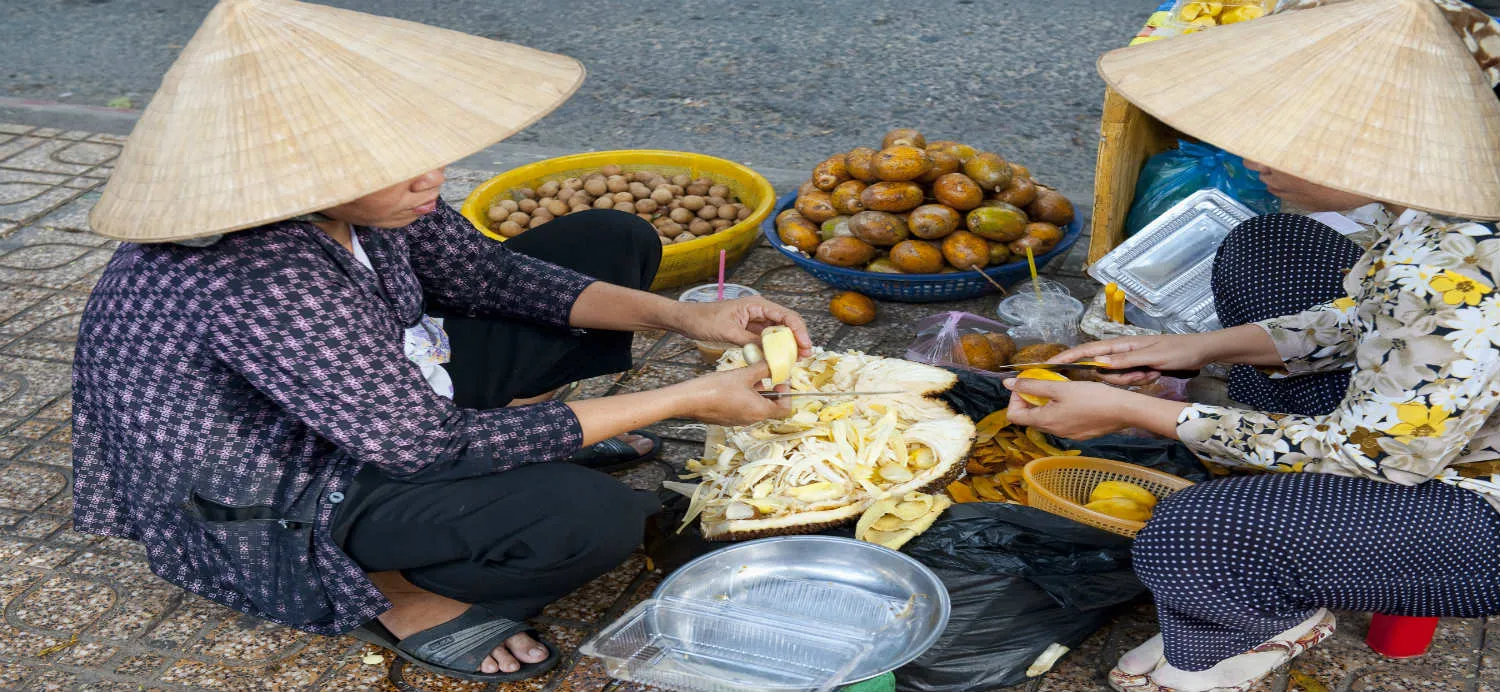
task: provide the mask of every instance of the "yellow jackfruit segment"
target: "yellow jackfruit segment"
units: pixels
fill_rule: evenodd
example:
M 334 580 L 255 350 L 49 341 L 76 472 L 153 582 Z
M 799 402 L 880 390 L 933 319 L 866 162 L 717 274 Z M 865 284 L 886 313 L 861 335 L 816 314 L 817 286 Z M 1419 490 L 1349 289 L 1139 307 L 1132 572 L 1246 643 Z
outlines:
M 778 325 L 765 328 L 761 334 L 761 346 L 764 357 L 770 369 L 770 378 L 773 385 L 785 384 L 790 378 L 793 366 L 798 359 L 799 349 L 793 332 L 789 327 Z
M 1140 486 L 1133 483 L 1122 481 L 1103 481 L 1094 488 L 1089 497 L 1091 502 L 1116 498 L 1126 498 L 1146 508 L 1154 508 L 1158 500 L 1151 492 Z
M 1086 503 L 1085 508 L 1113 517 L 1130 521 L 1144 522 L 1149 520 L 1153 514 L 1151 509 L 1124 497 L 1113 497 Z

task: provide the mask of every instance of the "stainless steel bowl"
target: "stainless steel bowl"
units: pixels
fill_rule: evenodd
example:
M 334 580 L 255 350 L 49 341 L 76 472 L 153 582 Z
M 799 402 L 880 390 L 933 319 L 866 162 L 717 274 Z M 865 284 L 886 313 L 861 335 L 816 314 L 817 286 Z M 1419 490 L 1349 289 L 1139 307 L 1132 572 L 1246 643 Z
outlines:
M 821 536 L 784 536 L 740 543 L 700 557 L 671 574 L 654 593 L 655 598 L 704 602 L 725 601 L 773 612 L 842 636 L 866 638 L 873 650 L 856 666 L 844 685 L 872 678 L 905 665 L 929 649 L 947 626 L 951 605 L 946 588 L 930 569 L 902 553 L 858 540 Z

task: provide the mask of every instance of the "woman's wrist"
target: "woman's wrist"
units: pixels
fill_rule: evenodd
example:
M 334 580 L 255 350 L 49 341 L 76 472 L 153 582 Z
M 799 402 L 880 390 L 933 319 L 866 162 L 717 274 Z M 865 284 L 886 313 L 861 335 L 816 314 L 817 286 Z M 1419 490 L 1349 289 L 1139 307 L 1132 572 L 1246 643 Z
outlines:
M 1127 427 L 1139 428 L 1170 439 L 1179 439 L 1176 431 L 1178 418 L 1189 405 L 1184 403 L 1150 396 L 1136 392 L 1119 390 L 1125 397 L 1121 403 L 1122 417 Z

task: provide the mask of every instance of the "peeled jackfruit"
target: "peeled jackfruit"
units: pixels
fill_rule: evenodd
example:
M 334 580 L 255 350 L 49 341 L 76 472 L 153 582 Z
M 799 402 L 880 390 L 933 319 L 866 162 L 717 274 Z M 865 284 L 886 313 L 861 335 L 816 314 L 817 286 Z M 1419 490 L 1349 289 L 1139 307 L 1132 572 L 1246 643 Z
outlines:
M 1125 498 L 1149 509 L 1156 505 L 1158 499 L 1151 492 L 1136 484 L 1123 481 L 1103 481 L 1094 488 L 1089 497 L 1090 502 L 1116 498 Z
M 1032 379 L 1054 381 L 1068 381 L 1068 378 L 1054 371 L 1038 368 L 1023 370 L 1017 377 L 1021 379 Z M 1034 406 L 1044 406 L 1051 401 L 1047 398 L 1030 394 L 1020 393 L 1020 398 Z
M 790 378 L 793 365 L 798 361 L 799 349 L 793 332 L 789 327 L 778 325 L 765 328 L 761 335 L 761 350 L 770 369 L 772 385 L 785 384 Z
M 1148 521 L 1152 515 L 1152 509 L 1125 497 L 1113 497 L 1086 503 L 1085 508 L 1119 519 L 1142 522 Z

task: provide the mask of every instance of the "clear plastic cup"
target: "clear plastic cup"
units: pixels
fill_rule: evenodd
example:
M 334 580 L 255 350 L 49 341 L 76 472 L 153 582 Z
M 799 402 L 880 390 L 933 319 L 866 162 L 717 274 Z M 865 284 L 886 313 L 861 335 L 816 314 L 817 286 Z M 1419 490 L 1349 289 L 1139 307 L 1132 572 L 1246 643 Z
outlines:
M 1014 325 L 1023 325 L 1023 315 L 1016 314 L 1006 308 L 1008 298 L 1001 300 L 997 307 L 996 312 L 1001 321 Z M 1054 293 L 1064 295 L 1072 295 L 1066 284 L 1048 279 L 1039 279 L 1040 290 L 1043 294 Z M 1037 289 L 1029 279 L 1011 286 L 1008 290 L 1011 298 L 1022 294 L 1035 295 Z
M 711 283 L 698 286 L 685 290 L 679 297 L 679 302 L 690 303 L 710 303 L 718 301 L 718 283 Z M 738 345 L 734 344 L 693 340 L 702 361 L 710 365 L 716 364 L 725 351 Z M 751 296 L 760 296 L 759 292 L 751 287 L 727 282 L 724 286 L 724 299 L 729 300 Z
M 1075 347 L 1079 342 L 1079 324 L 1086 309 L 1080 301 L 1066 294 L 1042 291 L 1039 301 L 1036 292 L 1028 291 L 1008 297 L 1001 302 L 998 312 L 1026 333 L 1045 343 L 1056 343 Z

